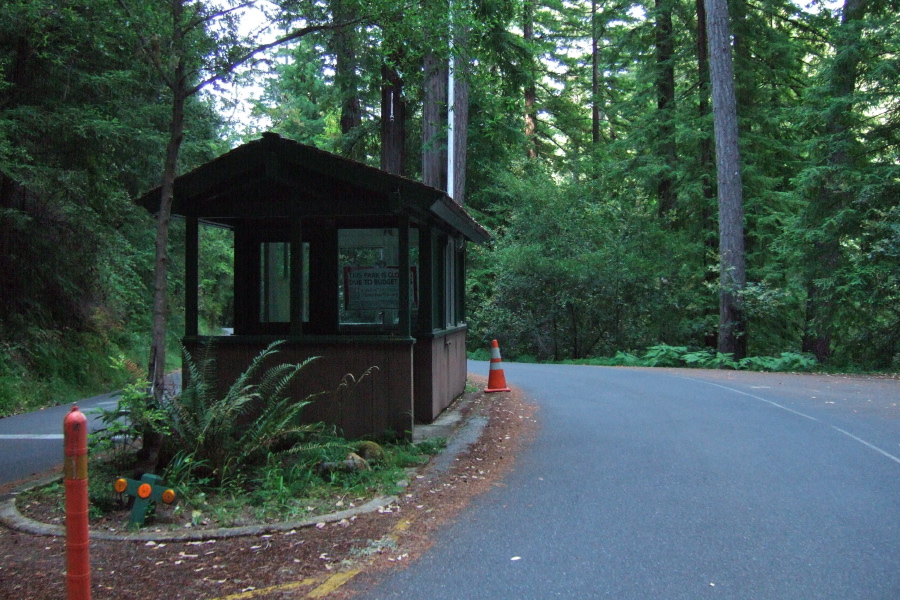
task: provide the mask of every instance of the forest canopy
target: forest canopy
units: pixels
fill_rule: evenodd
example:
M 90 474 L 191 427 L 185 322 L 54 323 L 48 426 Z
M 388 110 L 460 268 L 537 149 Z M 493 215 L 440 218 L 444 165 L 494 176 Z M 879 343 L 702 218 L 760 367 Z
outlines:
M 226 2 L 115 0 L 9 0 L 0 7 L 0 401 L 0 414 L 120 384 L 130 371 L 145 371 L 152 320 L 155 221 L 133 200 L 161 183 L 177 87 L 160 74 L 177 53 L 187 67 L 179 84 L 196 91 L 184 99 L 184 125 L 176 169 L 179 174 L 266 130 L 447 189 L 496 234 L 490 247 L 468 248 L 470 348 L 500 338 L 506 358 L 582 359 L 667 345 L 696 351 L 716 347 L 722 287 L 710 57 L 706 27 L 707 6 L 720 0 L 587 1 L 492 0 L 258 1 L 254 17 Z M 846 0 L 838 4 L 781 0 L 734 0 L 728 3 L 740 158 L 745 282 L 731 290 L 742 312 L 741 350 L 752 356 L 807 353 L 830 369 L 900 370 L 900 7 L 896 0 Z M 222 287 L 233 271 L 228 232 L 205 231 L 201 259 L 201 319 L 208 332 L 227 326 L 228 298 Z M 169 239 L 167 339 L 176 362 L 182 328 L 180 225 L 174 221 Z M 217 87 L 231 80 L 253 106 L 249 114 L 228 112 Z M 446 173 L 448 123 L 465 149 L 456 162 L 461 173 Z M 251 58 L 247 51 L 292 34 Z M 200 90 L 204 73 L 219 74 Z

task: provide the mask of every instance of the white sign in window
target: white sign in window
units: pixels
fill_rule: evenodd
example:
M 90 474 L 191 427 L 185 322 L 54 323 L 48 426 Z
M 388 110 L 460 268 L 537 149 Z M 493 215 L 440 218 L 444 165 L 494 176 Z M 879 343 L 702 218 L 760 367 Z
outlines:
M 384 267 L 376 266 L 345 266 L 343 276 L 345 306 L 346 310 L 387 310 L 399 308 L 399 267 L 393 266 Z M 414 306 L 418 306 L 417 289 L 417 270 L 415 266 L 410 266 L 409 294 Z

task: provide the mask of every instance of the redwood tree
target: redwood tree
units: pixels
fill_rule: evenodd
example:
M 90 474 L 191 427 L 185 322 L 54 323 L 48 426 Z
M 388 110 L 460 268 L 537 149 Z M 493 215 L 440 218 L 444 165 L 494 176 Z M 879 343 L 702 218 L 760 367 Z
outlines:
M 742 296 L 746 283 L 746 272 L 744 246 L 744 215 L 737 112 L 727 0 L 705 0 L 709 51 L 710 78 L 712 93 L 718 189 L 720 280 L 719 298 L 720 302 L 718 352 L 731 353 L 736 360 L 746 356 L 746 327 Z

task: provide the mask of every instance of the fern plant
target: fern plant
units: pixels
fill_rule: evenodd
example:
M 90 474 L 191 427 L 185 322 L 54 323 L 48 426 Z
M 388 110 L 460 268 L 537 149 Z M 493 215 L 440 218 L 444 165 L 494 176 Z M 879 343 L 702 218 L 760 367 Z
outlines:
M 256 356 L 247 369 L 241 373 L 223 396 L 217 397 L 215 382 L 215 361 L 211 347 L 207 344 L 198 363 L 185 349 L 184 363 L 189 375 L 189 383 L 180 394 L 169 399 L 163 407 L 167 415 L 168 442 L 191 458 L 191 463 L 202 469 L 218 484 L 235 475 L 236 468 L 257 462 L 273 448 L 321 430 L 322 424 L 301 424 L 300 417 L 302 411 L 318 393 L 297 401 L 286 392 L 292 381 L 315 357 L 296 364 L 278 364 L 263 371 L 264 362 L 278 351 L 281 341 L 271 344 Z

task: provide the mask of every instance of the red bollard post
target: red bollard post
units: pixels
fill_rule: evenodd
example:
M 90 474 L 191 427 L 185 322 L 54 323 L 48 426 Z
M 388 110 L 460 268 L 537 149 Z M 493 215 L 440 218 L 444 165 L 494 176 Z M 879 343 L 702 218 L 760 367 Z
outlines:
M 64 468 L 67 568 L 67 600 L 91 600 L 88 522 L 88 503 L 87 418 L 74 405 L 64 421 Z

